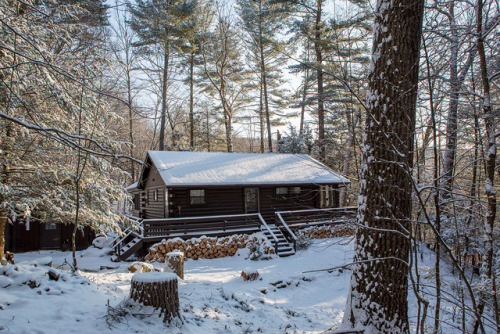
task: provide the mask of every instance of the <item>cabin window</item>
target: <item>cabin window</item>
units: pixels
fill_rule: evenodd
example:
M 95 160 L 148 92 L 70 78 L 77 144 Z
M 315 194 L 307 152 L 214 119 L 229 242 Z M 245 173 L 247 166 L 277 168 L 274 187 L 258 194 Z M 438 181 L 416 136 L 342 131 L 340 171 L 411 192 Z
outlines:
M 153 201 L 158 201 L 158 190 L 156 189 L 153 193 Z
M 277 187 L 276 190 L 276 194 L 279 195 L 284 195 L 288 194 L 288 188 L 286 187 Z
M 135 210 L 140 210 L 140 194 L 135 194 L 133 199 L 134 209 Z
M 201 189 L 196 189 L 194 190 L 190 190 L 190 204 L 193 205 L 201 205 L 206 203 L 205 192 L 205 190 Z
M 56 224 L 54 223 L 45 223 L 45 230 L 56 230 L 57 228 Z
M 331 186 L 323 185 L 325 186 L 320 186 L 320 207 L 334 207 L 335 203 L 334 188 Z
M 295 195 L 299 195 L 301 192 L 301 187 L 290 187 L 289 189 L 289 193 Z

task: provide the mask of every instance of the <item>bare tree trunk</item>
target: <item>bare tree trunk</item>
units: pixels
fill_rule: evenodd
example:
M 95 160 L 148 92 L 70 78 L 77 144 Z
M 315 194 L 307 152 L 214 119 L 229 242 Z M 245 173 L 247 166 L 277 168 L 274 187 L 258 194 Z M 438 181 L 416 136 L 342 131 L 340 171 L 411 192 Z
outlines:
M 162 100 L 160 125 L 159 144 L 159 150 L 162 151 L 165 149 L 165 130 L 166 126 L 167 102 L 167 92 L 169 61 L 169 44 L 167 43 L 165 44 L 164 57 L 163 75 L 162 88 Z
M 486 218 L 484 222 L 485 255 L 482 267 L 482 280 L 491 282 L 497 332 L 500 332 L 500 320 L 497 297 L 495 275 L 493 271 L 494 254 L 493 237 L 493 232 L 496 215 L 496 192 L 494 188 L 494 181 L 497 151 L 496 142 L 496 116 L 491 106 L 490 89 L 484 44 L 483 17 L 483 0 L 477 0 L 477 46 L 480 63 L 480 68 L 483 90 L 483 117 L 485 121 L 485 128 L 488 141 L 488 148 L 486 153 L 485 162 L 486 179 L 485 182 L 485 192 L 487 196 L 487 209 Z
M 265 126 L 263 108 L 263 89 L 262 84 L 261 82 L 260 88 L 259 109 L 259 119 L 260 139 L 260 153 L 264 153 L 265 151 L 265 143 L 264 139 L 265 131 Z
M 307 95 L 307 91 L 309 87 L 309 66 L 306 66 L 305 71 L 302 94 L 302 103 L 301 107 L 300 120 L 299 135 L 303 135 L 304 133 L 304 128 L 305 114 Z M 305 51 L 306 53 L 306 57 L 305 62 L 308 63 L 310 59 L 309 56 L 309 40 L 307 40 L 308 45 L 307 46 Z M 309 17 L 307 17 L 305 21 L 309 21 Z
M 207 109 L 206 114 L 206 136 L 207 148 L 207 152 L 209 152 L 211 151 L 210 138 L 211 138 L 210 131 L 210 124 L 209 119 L 210 121 L 209 112 Z
M 322 8 L 323 0 L 316 0 L 316 4 L 317 6 L 316 11 L 315 34 L 315 38 L 314 45 L 316 57 L 317 75 L 317 87 L 318 109 L 318 137 L 320 152 L 320 158 L 323 162 L 326 160 L 325 139 L 324 114 L 324 98 L 323 67 L 322 69 L 323 61 L 323 54 L 321 45 L 322 31 L 322 24 L 321 20 L 322 14 Z
M 476 48 L 472 48 L 469 52 L 468 59 L 459 73 L 458 70 L 458 58 L 459 44 L 458 29 L 454 11 L 456 2 L 452 1 L 449 4 L 449 13 L 448 17 L 450 21 L 450 36 L 451 40 L 450 53 L 450 99 L 447 118 L 446 141 L 446 146 L 444 154 L 443 163 L 442 188 L 443 188 L 442 197 L 448 199 L 451 195 L 453 187 L 453 180 L 457 146 L 458 120 L 458 106 L 460 91 L 466 76 L 471 66 L 476 53 Z
M 193 150 L 195 146 L 194 133 L 194 52 L 191 53 L 190 62 L 190 78 L 189 82 L 190 88 L 190 107 L 189 112 L 190 132 L 190 149 Z
M 223 103 L 224 107 L 224 116 L 225 128 L 226 136 L 227 152 L 231 153 L 233 152 L 232 131 L 232 112 L 228 109 L 229 107 L 225 105 L 224 101 Z
M 10 166 L 9 159 L 10 153 L 10 149 L 9 147 L 12 140 L 13 142 L 12 133 L 12 126 L 9 124 L 7 124 L 6 129 L 6 134 L 4 138 L 3 137 L 1 142 L 2 152 L 0 153 L 2 156 L 2 164 L 1 183 L 7 186 L 10 182 L 9 174 Z M 5 234 L 6 228 L 8 221 L 8 213 L 6 209 L 0 209 L 0 259 L 3 259 L 5 256 Z M 0 196 L 0 203 L 4 203 L 7 199 L 3 196 Z
M 449 7 L 449 11 L 451 43 L 450 52 L 451 50 L 450 61 L 450 96 L 449 109 L 447 118 L 446 141 L 446 145 L 443 162 L 443 196 L 449 198 L 452 190 L 453 176 L 457 142 L 457 117 L 458 105 L 459 89 L 460 85 L 458 81 L 458 33 L 455 19 L 454 10 L 455 2 L 451 0 Z
M 419 60 L 419 48 L 421 36 L 424 0 L 378 0 L 376 10 L 372 55 L 368 85 L 367 109 L 368 113 L 363 144 L 363 161 L 358 213 L 358 227 L 350 290 L 343 322 L 344 326 L 376 333 L 409 333 L 408 304 L 407 305 L 411 218 L 412 176 L 415 121 Z
M 132 93 L 131 80 L 129 50 L 126 50 L 126 62 L 127 70 L 126 68 L 127 91 L 127 100 L 129 127 L 129 134 L 130 148 L 129 153 L 132 158 L 134 155 L 134 147 L 133 124 L 133 102 Z M 135 176 L 135 165 L 134 161 L 130 160 L 130 166 L 131 182 L 134 182 Z
M 261 77 L 264 100 L 265 113 L 267 129 L 268 149 L 269 152 L 273 152 L 272 145 L 272 136 L 270 116 L 268 96 L 267 81 L 267 73 L 265 64 L 264 53 L 264 49 L 262 31 L 262 21 L 263 20 L 259 19 L 259 37 L 260 57 Z M 262 13 L 262 1 L 259 1 L 259 13 Z
M 72 235 L 72 249 L 73 265 L 73 269 L 76 270 L 78 269 L 76 255 L 76 237 L 79 225 L 79 219 L 80 200 L 79 183 L 79 179 L 78 177 L 76 181 L 75 179 L 76 193 L 76 211 L 73 230 Z
M 438 235 L 441 231 L 441 214 L 440 199 L 439 176 L 439 156 L 437 146 L 438 141 L 436 115 L 434 104 L 434 85 L 432 84 L 430 72 L 430 63 L 424 38 L 424 42 L 423 40 L 426 61 L 427 77 L 429 89 L 431 116 L 430 118 L 432 126 L 432 133 L 434 145 L 433 146 L 433 181 L 434 191 L 433 196 L 434 208 L 436 216 L 435 221 L 435 230 Z M 435 273 L 436 301 L 434 317 L 434 326 L 433 333 L 438 333 L 439 329 L 440 319 L 441 289 L 440 269 L 441 251 L 441 246 L 437 237 L 435 243 L 436 254 L 435 265 Z
M 310 69 L 306 68 L 306 72 L 304 80 L 304 85 L 302 95 L 302 101 L 300 117 L 299 135 L 303 135 L 304 133 L 305 110 L 305 104 L 307 97 L 307 92 L 309 77 L 309 70 Z
M 354 153 L 354 147 L 356 132 L 356 124 L 359 122 L 360 114 L 359 110 L 355 110 L 354 113 L 351 117 L 347 116 L 347 124 L 349 129 L 350 129 L 343 156 L 344 159 L 342 171 L 342 175 L 349 175 L 350 163 Z M 346 205 L 347 197 L 347 187 L 341 187 L 339 195 L 339 206 L 342 207 Z

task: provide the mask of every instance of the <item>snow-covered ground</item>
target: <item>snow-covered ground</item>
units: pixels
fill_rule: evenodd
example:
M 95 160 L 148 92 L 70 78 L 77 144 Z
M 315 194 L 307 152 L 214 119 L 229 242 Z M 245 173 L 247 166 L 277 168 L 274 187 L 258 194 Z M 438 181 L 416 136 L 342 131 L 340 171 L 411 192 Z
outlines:
M 341 266 L 351 261 L 353 253 L 353 241 L 345 238 L 315 240 L 309 248 L 290 257 L 255 261 L 247 259 L 248 250 L 241 250 L 234 257 L 208 260 L 186 260 L 185 265 L 185 280 L 179 280 L 180 305 L 183 321 L 166 325 L 158 315 L 140 317 L 129 315 L 119 318 L 121 322 L 107 321 L 108 305 L 116 308 L 129 294 L 131 274 L 127 270 L 128 263 L 112 263 L 104 250 L 93 248 L 78 253 L 79 267 L 83 270 L 75 276 L 64 269 L 59 281 L 51 280 L 43 274 L 42 265 L 33 266 L 35 259 L 49 256 L 53 259 L 52 267 L 58 267 L 66 260 L 71 263 L 71 252 L 47 251 L 16 254 L 16 262 L 20 272 L 27 270 L 22 277 L 7 275 L 0 282 L 0 333 L 210 333 L 320 333 L 339 324 L 343 315 L 351 272 L 345 269 L 307 273 L 305 271 Z M 247 282 L 240 277 L 242 269 L 258 270 L 261 279 Z M 410 291 L 410 319 L 416 319 L 416 299 Z M 31 276 L 37 287 L 17 284 Z M 432 256 L 428 251 L 422 264 L 431 266 Z M 151 308 L 145 308 L 141 313 L 151 312 Z M 6 284 L 6 278 L 10 279 L 10 285 Z M 454 332 L 449 328 L 445 332 Z

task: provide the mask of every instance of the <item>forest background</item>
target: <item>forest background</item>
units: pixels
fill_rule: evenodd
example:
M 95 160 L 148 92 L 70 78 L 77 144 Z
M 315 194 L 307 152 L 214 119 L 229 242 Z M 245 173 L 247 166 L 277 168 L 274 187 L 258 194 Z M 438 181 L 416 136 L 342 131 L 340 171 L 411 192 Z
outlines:
M 258 0 L 212 1 L 148 0 L 105 2 L 96 0 L 62 1 L 0 0 L 0 126 L 1 136 L 0 235 L 9 221 L 39 219 L 74 225 L 75 230 L 87 225 L 102 233 L 117 230 L 121 217 L 112 203 L 129 201 L 124 187 L 137 179 L 146 150 L 309 153 L 351 180 L 351 187 L 341 193 L 340 205 L 356 205 L 359 186 L 361 143 L 366 122 L 366 101 L 374 4 L 364 0 L 329 1 L 325 0 Z M 476 301 L 472 313 L 482 312 L 485 304 L 491 312 L 490 323 L 499 324 L 496 287 L 498 239 L 495 176 L 498 172 L 496 150 L 500 68 L 500 4 L 494 1 L 426 1 L 421 48 L 412 180 L 413 184 L 412 237 L 429 244 L 437 252 L 435 294 L 440 294 L 439 277 L 441 251 L 455 261 L 458 271 L 470 265 L 482 269 L 483 277 L 473 289 L 465 283 L 458 291 Z M 439 321 L 439 304 L 432 315 Z

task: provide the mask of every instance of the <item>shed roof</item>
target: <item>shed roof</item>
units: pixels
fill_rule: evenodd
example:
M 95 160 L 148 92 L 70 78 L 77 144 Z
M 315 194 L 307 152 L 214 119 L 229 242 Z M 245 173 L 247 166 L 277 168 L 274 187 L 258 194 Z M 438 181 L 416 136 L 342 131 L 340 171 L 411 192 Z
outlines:
M 149 156 L 151 162 L 158 170 L 166 186 L 208 186 L 249 185 L 261 185 L 270 184 L 274 185 L 285 184 L 349 184 L 349 180 L 336 173 L 318 161 L 305 154 L 246 153 L 196 152 L 164 151 L 148 151 L 147 164 Z

